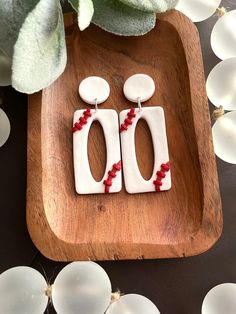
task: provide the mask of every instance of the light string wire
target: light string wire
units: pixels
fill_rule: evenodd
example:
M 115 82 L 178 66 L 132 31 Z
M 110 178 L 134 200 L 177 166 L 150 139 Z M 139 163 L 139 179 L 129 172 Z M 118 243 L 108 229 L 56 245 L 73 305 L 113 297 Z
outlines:
M 112 293 L 111 296 L 111 303 L 109 304 L 111 304 L 118 301 L 120 299 L 122 295 L 125 295 L 122 293 L 121 292 L 119 289 L 117 291 Z
M 215 15 L 219 18 L 223 16 L 227 13 L 230 8 L 229 7 L 225 8 L 227 7 L 218 7 L 216 10 L 216 11 Z
M 224 107 L 221 105 L 221 106 L 213 111 L 213 115 L 212 115 L 214 120 L 216 120 L 224 115 L 225 113 Z

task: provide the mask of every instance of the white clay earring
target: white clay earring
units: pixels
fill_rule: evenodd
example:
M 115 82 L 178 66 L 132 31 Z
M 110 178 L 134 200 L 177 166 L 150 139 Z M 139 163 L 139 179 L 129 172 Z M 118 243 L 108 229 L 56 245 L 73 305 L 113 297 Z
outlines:
M 171 188 L 171 181 L 169 157 L 164 112 L 163 108 L 159 106 L 142 108 L 141 103 L 151 98 L 155 91 L 155 84 L 153 80 L 150 76 L 143 74 L 136 74 L 127 79 L 124 85 L 124 94 L 128 100 L 138 104 L 138 108 L 133 108 L 120 112 L 120 130 L 122 154 L 122 161 L 124 173 L 124 179 L 127 192 L 133 194 L 133 193 L 156 192 L 168 190 Z M 146 120 L 152 136 L 154 151 L 154 169 L 150 180 L 145 180 L 140 173 L 136 158 L 135 145 L 135 131 L 137 123 L 140 119 Z
M 100 77 L 93 76 L 85 79 L 80 83 L 79 90 L 79 94 L 83 101 L 91 105 L 95 105 L 95 109 L 84 109 L 75 111 L 73 122 L 73 148 L 74 164 L 75 184 L 76 190 L 78 194 L 116 193 L 120 191 L 122 186 L 121 171 L 121 156 L 120 149 L 119 128 L 118 115 L 116 111 L 111 109 L 98 109 L 98 105 L 107 100 L 110 93 L 110 88 L 108 83 Z M 105 138 L 107 155 L 107 159 L 105 173 L 103 179 L 99 182 L 95 181 L 92 175 L 89 163 L 87 147 L 89 131 L 92 124 L 96 119 L 102 126 Z

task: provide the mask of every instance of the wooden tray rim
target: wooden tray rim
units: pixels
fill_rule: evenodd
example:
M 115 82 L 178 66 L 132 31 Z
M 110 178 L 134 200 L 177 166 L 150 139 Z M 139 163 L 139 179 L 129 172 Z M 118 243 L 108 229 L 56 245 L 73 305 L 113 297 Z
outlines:
M 134 254 L 139 258 L 156 258 L 155 249 L 150 251 L 150 247 L 166 247 L 168 253 L 160 258 L 185 257 L 190 245 L 191 245 L 191 251 L 187 256 L 197 255 L 206 251 L 217 241 L 221 234 L 223 225 L 222 216 L 221 202 L 218 182 L 214 181 L 214 184 L 208 179 L 214 176 L 218 177 L 215 162 L 211 132 L 208 103 L 206 95 L 204 77 L 202 76 L 202 82 L 196 81 L 194 71 L 189 71 L 189 76 L 192 104 L 193 117 L 200 163 L 200 171 L 202 175 L 203 189 L 203 198 L 204 202 L 203 207 L 202 226 L 215 225 L 217 228 L 210 228 L 206 238 L 204 228 L 200 228 L 196 234 L 191 236 L 189 241 L 175 245 L 146 244 L 136 243 L 122 243 L 122 248 L 126 247 L 129 253 L 125 259 L 131 259 Z M 40 148 L 31 147 L 32 137 L 37 137 L 37 142 L 41 142 L 41 131 L 34 132 L 34 125 L 41 125 L 40 105 L 41 101 L 48 91 L 45 90 L 31 96 L 29 100 L 28 115 L 28 169 L 30 162 L 34 164 L 35 172 L 33 176 L 28 170 L 27 180 L 28 178 L 27 196 L 27 225 L 32 240 L 40 251 L 47 257 L 53 260 L 59 260 L 54 256 L 61 256 L 61 261 L 68 261 L 76 259 L 81 259 L 85 255 L 86 249 L 89 244 L 85 243 L 76 244 L 66 242 L 56 237 L 49 224 L 43 208 L 43 203 L 42 190 L 38 192 L 38 197 L 37 204 L 31 204 L 31 191 L 29 187 L 31 184 L 42 187 L 42 169 L 41 165 L 42 159 Z M 201 55 L 201 50 L 200 43 L 196 47 L 196 41 L 199 37 L 198 32 L 195 26 L 188 18 L 177 12 L 179 18 L 171 19 L 171 13 L 159 15 L 159 18 L 171 24 L 177 31 L 182 41 L 185 52 L 191 51 L 187 60 L 188 69 L 203 68 L 202 57 L 198 58 L 192 58 Z M 99 253 L 102 249 L 103 243 L 95 243 L 96 250 L 96 254 L 87 259 L 100 260 Z M 185 38 L 182 22 L 189 27 L 191 31 L 196 35 L 191 38 Z M 200 128 L 196 122 L 199 118 L 205 121 L 209 121 L 209 125 L 205 127 L 204 132 Z M 195 247 L 195 243 L 199 242 L 201 239 L 205 239 L 201 249 Z M 74 249 L 76 245 L 79 253 L 76 257 L 70 254 Z M 201 103 L 202 107 L 199 109 L 199 100 L 196 90 L 202 95 Z M 107 251 L 112 251 L 113 243 L 106 243 Z M 32 148 L 37 157 L 35 160 L 30 160 L 29 155 L 32 156 Z M 46 247 L 42 239 L 51 238 L 51 240 Z M 36 217 L 35 213 L 36 206 L 41 214 Z M 207 147 L 203 153 L 200 148 L 204 146 Z M 36 227 L 40 225 L 40 232 Z M 197 85 L 199 89 L 192 87 Z M 39 239 L 38 233 L 42 235 Z M 213 198 L 208 197 L 213 194 Z M 118 249 L 121 244 L 117 244 Z M 142 246 L 142 250 L 140 251 L 140 246 Z M 177 252 L 183 252 L 181 255 Z M 214 169 L 214 174 L 211 170 Z M 141 251 L 139 255 L 136 254 Z

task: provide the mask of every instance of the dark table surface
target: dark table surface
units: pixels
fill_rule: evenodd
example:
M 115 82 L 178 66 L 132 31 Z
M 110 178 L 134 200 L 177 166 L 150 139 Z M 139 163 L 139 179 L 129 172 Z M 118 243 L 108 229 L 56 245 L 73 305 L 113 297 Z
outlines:
M 224 223 L 224 229 L 221 238 L 213 248 L 200 256 L 182 259 L 102 262 L 100 264 L 107 272 L 112 282 L 113 290 L 118 288 L 125 293 L 136 293 L 144 295 L 152 300 L 158 307 L 162 314 L 200 314 L 202 301 L 205 295 L 213 286 L 225 282 L 236 282 L 236 166 L 224 163 L 217 158 L 217 163 L 223 207 Z M 4 95 L 4 103 L 3 108 L 9 117 L 12 129 L 9 140 L 0 150 L 0 273 L 13 266 L 25 265 L 34 267 L 46 275 L 49 280 L 53 280 L 58 272 L 65 264 L 51 261 L 42 256 L 32 243 L 28 234 L 25 221 L 26 195 L 26 151 L 27 129 L 27 96 L 18 93 L 8 86 L 0 90 Z M 197 25 L 200 32 L 206 76 L 209 72 L 219 61 L 212 52 L 210 45 L 210 33 L 217 18 L 213 17 Z M 236 8 L 236 0 L 224 0 L 223 5 L 232 9 Z M 53 309 L 49 306 L 48 313 L 54 313 Z

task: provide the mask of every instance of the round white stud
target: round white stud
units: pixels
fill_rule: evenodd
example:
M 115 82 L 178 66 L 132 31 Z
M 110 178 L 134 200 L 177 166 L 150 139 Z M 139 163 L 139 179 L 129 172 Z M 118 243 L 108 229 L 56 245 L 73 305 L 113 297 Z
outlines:
M 8 118 L 4 111 L 1 108 L 0 111 L 0 147 L 3 146 L 9 137 L 10 133 L 10 123 Z
M 156 314 L 160 314 L 159 310 L 158 309 L 150 300 L 143 296 L 136 294 L 126 294 L 128 295 L 121 296 L 119 300 L 112 303 L 108 309 L 106 313 L 107 314 Z
M 214 14 L 219 6 L 221 2 L 221 0 L 179 0 L 178 5 L 177 3 L 176 9 L 183 13 L 187 16 L 194 22 L 199 22 L 205 20 Z
M 9 58 L 0 50 L 0 86 L 6 86 L 11 85 L 11 76 L 12 72 L 11 67 L 11 62 Z
M 232 58 L 225 60 L 216 65 L 210 73 L 207 79 L 206 85 L 207 93 L 209 99 L 216 107 L 223 106 L 225 110 L 236 110 L 236 90 L 235 86 L 236 82 L 236 58 Z
M 6 314 L 23 314 L 27 313 L 34 314 L 44 313 L 47 307 L 48 302 L 48 298 L 45 293 L 45 289 L 47 288 L 47 284 L 43 276 L 37 271 L 29 267 L 16 267 L 8 270 L 0 275 L 0 312 Z
M 221 284 L 215 287 L 208 292 L 203 302 L 202 309 L 202 314 L 223 314 L 221 313 L 230 314 L 235 314 L 236 310 L 236 284 L 230 283 L 224 283 L 226 284 Z
M 221 159 L 229 163 L 236 164 L 236 111 L 232 111 L 232 112 L 227 113 L 217 119 L 215 123 L 212 128 L 213 135 L 213 139 L 215 154 Z
M 108 276 L 104 270 L 97 264 L 93 262 L 73 262 L 65 267 L 57 276 L 52 289 L 52 299 L 55 310 L 59 314 L 104 314 L 110 303 L 111 299 L 111 284 Z
M 152 97 L 155 91 L 155 84 L 152 78 L 149 76 L 145 74 L 135 74 L 127 79 L 124 85 L 123 90 L 125 96 L 129 101 L 137 103 L 139 98 L 141 102 L 145 102 L 146 101 Z
M 232 10 L 224 15 L 218 20 L 213 29 L 211 36 L 211 45 L 213 50 L 217 57 L 218 57 L 223 60 L 229 58 L 236 57 L 236 37 L 235 33 L 236 27 L 236 10 Z
M 84 101 L 89 104 L 93 105 L 98 104 L 105 102 L 108 98 L 110 94 L 110 87 L 107 81 L 104 79 L 100 77 L 94 76 L 90 76 L 92 77 L 88 77 L 81 81 L 80 85 L 79 86 L 79 94 L 83 101 Z

